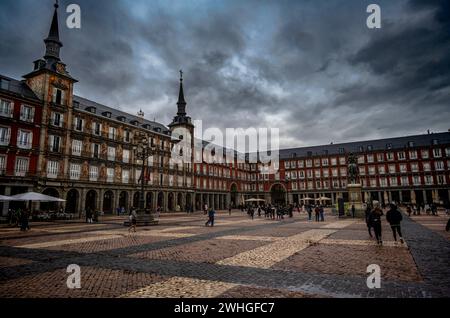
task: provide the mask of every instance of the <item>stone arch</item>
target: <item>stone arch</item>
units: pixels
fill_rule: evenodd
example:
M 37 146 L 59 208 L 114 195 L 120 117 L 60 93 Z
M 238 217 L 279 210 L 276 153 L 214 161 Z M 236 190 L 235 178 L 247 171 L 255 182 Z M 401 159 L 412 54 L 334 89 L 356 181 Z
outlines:
M 113 191 L 109 190 L 106 190 L 103 196 L 103 204 L 102 211 L 107 214 L 113 214 L 114 210 L 114 195 Z
M 67 213 L 76 214 L 79 210 L 79 198 L 80 196 L 78 190 L 74 189 L 69 190 L 66 195 L 66 199 L 65 212 Z
M 98 194 L 97 194 L 96 190 L 90 190 L 86 193 L 85 202 L 85 210 L 90 209 L 93 211 L 97 209 L 97 198 Z
M 41 202 L 40 205 L 40 209 L 44 211 L 57 211 L 59 207 L 59 202 Z M 48 195 L 53 197 L 60 198 L 60 195 L 58 190 L 54 188 L 47 188 L 42 192 L 44 195 Z

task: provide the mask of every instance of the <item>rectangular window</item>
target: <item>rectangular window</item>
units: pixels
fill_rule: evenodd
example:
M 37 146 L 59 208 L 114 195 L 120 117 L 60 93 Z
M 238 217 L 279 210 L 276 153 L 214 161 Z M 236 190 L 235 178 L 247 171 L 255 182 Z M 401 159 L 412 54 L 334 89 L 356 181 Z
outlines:
M 368 154 L 367 157 L 367 162 L 371 163 L 374 162 L 374 155 L 372 154 Z
M 63 125 L 63 115 L 61 113 L 53 112 L 51 114 L 51 125 L 58 127 L 62 127 Z
M 366 167 L 363 166 L 359 167 L 359 173 L 362 177 L 363 176 L 366 174 L 365 168 Z
M 72 155 L 77 156 L 81 156 L 82 148 L 82 141 L 80 140 L 72 140 Z
M 433 179 L 431 175 L 426 175 L 425 178 L 425 184 L 428 185 L 432 185 L 433 183 Z
M 358 163 L 360 164 L 364 164 L 365 163 L 365 159 L 364 155 L 360 155 L 359 157 L 358 155 Z
M 7 146 L 8 146 L 10 141 L 11 129 L 8 127 L 0 127 L 0 145 Z
M 396 186 L 398 185 L 397 178 L 395 177 L 390 177 L 390 185 L 392 186 Z
M 380 174 L 382 175 L 386 173 L 386 170 L 384 165 L 379 165 L 378 168 L 379 175 Z
M 298 166 L 299 168 L 303 168 L 304 166 L 304 161 L 303 160 L 299 160 L 298 162 Z M 449 149 L 450 151 L 450 148 Z
M 70 179 L 73 180 L 78 180 L 80 179 L 81 171 L 81 165 L 79 164 L 73 164 L 73 162 L 70 166 Z
M 65 105 L 65 92 L 62 90 L 57 88 L 53 88 L 53 97 L 52 101 L 56 104 L 61 105 Z
M 385 177 L 381 177 L 383 178 L 380 178 L 380 187 L 386 187 L 387 185 L 387 179 Z
M 328 169 L 324 169 L 323 172 L 323 177 L 325 178 L 329 177 L 329 170 Z
M 413 150 L 415 151 L 409 151 L 409 155 L 410 159 L 417 159 L 417 151 Z
M 47 177 L 50 178 L 57 178 L 59 169 L 59 162 L 57 161 L 48 161 L 47 164 Z
M 91 147 L 92 156 L 93 158 L 97 158 L 98 159 L 100 155 L 100 145 L 98 144 L 92 144 Z
M 427 150 L 422 150 L 421 153 L 422 159 L 428 159 L 429 157 L 429 151 Z
M 441 149 L 440 148 L 437 148 L 433 149 L 433 156 L 436 158 L 440 158 L 442 155 Z
M 389 173 L 391 174 L 395 174 L 396 172 L 396 166 L 394 165 L 389 165 Z
M 337 164 L 337 160 L 334 156 L 332 159 L 331 157 L 331 164 L 332 166 L 336 166 Z
M 450 148 L 446 148 L 445 150 L 446 154 L 446 157 L 450 157 Z
M 129 163 L 130 151 L 126 149 L 124 149 L 123 152 L 122 158 L 124 163 Z M 148 163 L 151 167 L 152 164 L 152 161 L 149 156 Z
M 320 178 L 321 176 L 321 171 L 318 169 L 316 169 L 315 172 L 315 176 L 316 178 Z
M 102 125 L 100 123 L 96 122 L 94 122 L 92 126 L 93 130 L 93 134 L 99 136 L 101 135 Z
M 409 180 L 407 176 L 402 176 L 401 180 L 401 184 L 404 186 L 408 186 L 409 184 Z
M 74 122 L 74 129 L 79 132 L 82 132 L 84 127 L 84 121 L 83 119 L 79 117 L 75 117 Z
M 332 171 L 332 175 L 333 177 L 337 177 L 338 175 L 338 169 L 337 168 L 333 168 Z
M 329 160 L 328 162 L 328 158 L 324 158 L 323 160 L 322 158 L 322 165 L 324 166 L 328 166 Z
M 345 177 L 346 175 L 347 177 L 347 168 L 341 168 L 340 171 L 340 175 Z
M 445 180 L 445 176 L 443 175 L 439 175 L 438 174 L 437 179 L 438 184 L 442 185 L 446 183 Z
M 436 161 L 435 164 L 435 170 L 444 170 L 444 162 L 442 161 Z
M 376 171 L 375 166 L 369 166 L 369 175 L 375 175 Z
M 107 182 L 114 182 L 114 168 L 107 168 Z
M 109 127 L 109 138 L 114 140 L 116 137 L 117 133 L 117 129 L 114 127 Z
M 129 183 L 129 170 L 122 170 L 122 183 Z
M 379 153 L 378 155 L 377 153 L 377 161 L 379 162 L 383 162 L 384 160 L 384 154 L 383 153 Z
M 308 159 L 307 161 L 306 159 L 306 167 L 312 167 L 312 160 Z
M 340 157 L 339 160 L 340 165 L 345 165 L 346 163 L 346 158 L 344 157 Z
M 403 152 L 399 152 L 397 153 L 398 159 L 399 160 L 404 160 L 406 159 L 405 152 L 401 151 Z
M 28 172 L 29 166 L 29 159 L 27 158 L 16 157 L 15 170 L 15 176 L 25 177 Z
M 431 171 L 431 166 L 429 162 L 423 162 L 423 170 L 426 171 Z
M 420 176 L 416 175 L 414 176 L 413 177 L 413 184 L 416 185 L 421 185 L 421 181 Z
M 124 142 L 130 142 L 131 140 L 131 135 L 129 130 L 125 130 L 124 133 Z M 151 138 L 151 139 L 151 145 L 153 148 L 154 144 L 153 138 Z
M 60 136 L 50 135 L 49 138 L 49 151 L 54 152 L 59 152 L 60 150 L 61 142 L 61 138 Z
M 401 174 L 402 173 L 406 173 L 407 171 L 407 165 L 405 164 L 401 164 L 399 165 L 400 169 Z
M 89 180 L 95 182 L 98 180 L 98 167 L 96 166 L 90 166 L 89 169 Z
M 33 138 L 32 132 L 19 129 L 18 131 L 17 144 L 18 147 L 24 149 L 31 149 L 32 145 L 32 136 Z
M 115 161 L 115 154 L 116 150 L 115 147 L 108 146 L 107 155 L 108 160 L 113 161 Z
M 387 154 L 387 160 L 390 161 L 394 160 L 394 154 L 395 153 L 389 152 Z
M 34 107 L 33 107 L 26 105 L 21 105 L 20 120 L 28 122 L 33 122 L 34 120 L 34 114 L 35 112 Z
M 2 99 L 0 99 L 0 116 L 6 117 L 10 117 L 10 119 L 13 115 L 13 104 L 9 101 Z

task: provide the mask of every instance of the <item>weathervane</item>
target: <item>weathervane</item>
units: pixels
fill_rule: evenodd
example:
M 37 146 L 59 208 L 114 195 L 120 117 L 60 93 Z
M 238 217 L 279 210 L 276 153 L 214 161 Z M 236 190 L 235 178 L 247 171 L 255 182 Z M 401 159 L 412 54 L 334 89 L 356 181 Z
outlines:
M 183 71 L 182 70 L 178 71 L 180 72 L 180 81 L 183 81 Z

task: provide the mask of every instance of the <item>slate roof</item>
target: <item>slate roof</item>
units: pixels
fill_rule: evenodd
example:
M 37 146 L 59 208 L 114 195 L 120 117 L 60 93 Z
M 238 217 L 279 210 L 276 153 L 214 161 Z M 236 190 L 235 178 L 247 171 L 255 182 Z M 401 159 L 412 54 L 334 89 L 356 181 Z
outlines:
M 101 115 L 105 112 L 111 112 L 111 119 L 119 120 L 118 118 L 122 117 L 126 118 L 124 122 L 130 124 L 134 121 L 138 121 L 139 123 L 139 128 L 149 124 L 149 129 L 155 131 L 156 128 L 159 128 L 161 133 L 168 135 L 171 130 L 162 124 L 157 122 L 144 119 L 142 124 L 139 122 L 140 118 L 138 116 L 130 114 L 108 106 L 103 105 L 98 103 L 79 96 L 74 95 L 73 98 L 74 102 L 78 102 L 80 110 L 88 111 L 89 107 L 96 107 L 96 115 Z
M 316 146 L 282 149 L 279 152 L 280 159 L 286 159 L 296 157 L 318 156 L 327 154 L 331 155 L 342 154 L 341 149 L 346 153 L 353 153 L 372 151 L 382 151 L 387 150 L 390 144 L 391 149 L 401 149 L 419 147 L 430 146 L 433 144 L 433 140 L 436 140 L 438 144 L 450 144 L 450 132 L 442 132 L 440 133 L 434 133 L 401 137 L 379 139 L 373 140 L 362 141 L 334 144 Z M 412 141 L 412 145 L 408 144 Z
M 36 100 L 37 102 L 41 101 L 39 99 L 34 93 L 28 85 L 23 81 L 19 81 L 9 77 L 0 74 L 0 90 L 6 92 L 10 94 L 13 94 L 19 97 Z

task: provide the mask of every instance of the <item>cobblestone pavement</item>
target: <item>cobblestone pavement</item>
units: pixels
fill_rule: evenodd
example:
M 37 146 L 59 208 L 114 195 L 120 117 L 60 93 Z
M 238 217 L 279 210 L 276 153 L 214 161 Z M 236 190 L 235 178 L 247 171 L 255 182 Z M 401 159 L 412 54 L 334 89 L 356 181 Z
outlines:
M 0 227 L 0 297 L 225 297 L 300 297 L 448 297 L 450 293 L 450 241 L 440 228 L 448 219 L 444 216 L 435 217 L 429 216 L 405 217 L 402 227 L 406 244 L 394 242 L 390 227 L 383 222 L 383 247 L 377 246 L 369 236 L 364 221 L 355 219 L 339 219 L 328 215 L 325 222 L 309 222 L 304 214 L 295 213 L 294 217 L 276 221 L 258 217 L 251 221 L 243 212 L 234 211 L 231 216 L 224 212 L 217 213 L 215 227 L 204 227 L 204 214 L 172 214 L 161 216 L 159 226 L 137 228 L 137 233 L 130 233 L 122 225 L 125 217 L 105 217 L 99 224 L 84 224 L 77 221 L 33 224 L 30 232 L 22 233 L 17 229 Z M 365 271 L 370 264 L 378 264 L 381 269 L 381 289 L 369 289 L 365 283 L 369 274 Z M 66 270 L 71 263 L 81 267 L 81 289 L 69 289 L 66 284 L 69 274 Z

